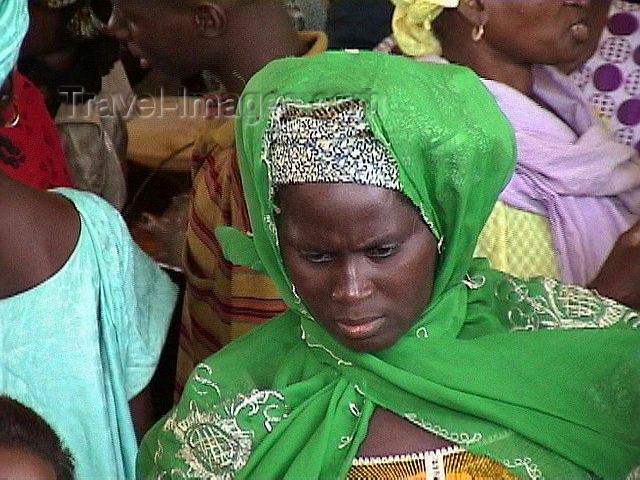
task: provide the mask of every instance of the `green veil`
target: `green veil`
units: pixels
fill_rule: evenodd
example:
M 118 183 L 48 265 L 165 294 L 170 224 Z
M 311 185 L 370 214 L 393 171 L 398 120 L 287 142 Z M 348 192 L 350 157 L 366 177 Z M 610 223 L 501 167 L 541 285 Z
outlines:
M 208 359 L 195 370 L 179 404 L 144 439 L 139 458 L 139 478 L 226 478 L 277 479 L 344 478 L 357 454 L 376 406 L 383 406 L 410 421 L 477 454 L 488 455 L 522 478 L 590 478 L 591 473 L 608 479 L 625 478 L 640 462 L 640 321 L 637 313 L 581 288 L 565 286 L 547 278 L 523 282 L 489 269 L 485 261 L 471 259 L 477 238 L 515 164 L 514 133 L 489 93 L 471 71 L 457 66 L 421 64 L 404 58 L 368 53 L 331 52 L 312 58 L 279 60 L 264 68 L 248 84 L 238 109 L 237 145 L 253 232 L 250 238 L 224 227 L 217 231 L 230 261 L 270 273 L 291 309 Z M 313 321 L 288 278 L 278 247 L 266 135 L 271 126 L 271 111 L 283 98 L 305 104 L 336 98 L 354 98 L 365 102 L 371 130 L 397 160 L 403 192 L 417 205 L 442 247 L 431 304 L 414 326 L 393 348 L 374 354 L 355 353 L 340 344 Z

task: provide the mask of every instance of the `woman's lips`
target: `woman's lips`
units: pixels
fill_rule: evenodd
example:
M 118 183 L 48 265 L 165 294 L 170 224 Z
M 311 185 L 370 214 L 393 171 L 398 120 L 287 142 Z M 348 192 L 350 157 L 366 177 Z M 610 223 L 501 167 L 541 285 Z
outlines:
M 589 40 L 590 32 L 589 26 L 584 22 L 577 22 L 571 26 L 571 32 L 576 41 L 583 43 Z
M 341 320 L 335 322 L 339 332 L 345 337 L 354 340 L 361 340 L 369 338 L 376 335 L 380 330 L 384 323 L 384 317 L 370 317 L 372 318 L 367 318 L 355 320 Z

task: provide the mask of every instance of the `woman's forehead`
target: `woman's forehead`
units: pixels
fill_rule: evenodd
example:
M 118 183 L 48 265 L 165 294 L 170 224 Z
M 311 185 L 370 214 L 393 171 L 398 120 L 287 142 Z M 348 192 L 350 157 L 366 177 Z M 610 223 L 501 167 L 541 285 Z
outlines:
M 281 235 L 294 242 L 306 245 L 324 245 L 328 242 L 336 248 L 339 245 L 355 249 L 367 248 L 373 243 L 384 241 L 396 241 L 409 235 L 419 223 L 426 226 L 418 211 L 405 196 L 398 192 L 382 188 L 355 184 L 306 184 L 285 186 L 279 195 L 280 214 L 278 223 Z
M 418 210 L 405 195 L 400 192 L 380 187 L 348 183 L 309 183 L 284 186 L 279 189 L 277 196 L 277 202 L 282 214 L 290 218 L 294 217 L 299 221 L 312 222 L 325 217 L 353 218 L 357 220 L 361 217 L 365 217 L 369 220 L 390 222 L 399 216 L 406 219 L 414 215 L 420 219 Z
M 400 192 L 382 187 L 370 185 L 347 182 L 310 182 L 306 183 L 293 184 L 280 186 L 277 190 L 277 197 L 290 202 L 303 198 L 308 199 L 314 198 L 320 200 L 328 198 L 337 198 L 341 200 L 350 199 L 374 198 L 383 199 L 394 202 L 400 203 L 406 196 Z

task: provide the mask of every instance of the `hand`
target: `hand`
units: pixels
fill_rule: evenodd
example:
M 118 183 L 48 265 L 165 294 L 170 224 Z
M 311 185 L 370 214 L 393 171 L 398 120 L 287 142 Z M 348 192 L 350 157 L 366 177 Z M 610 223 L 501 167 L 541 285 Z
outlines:
M 618 301 L 636 310 L 640 310 L 640 221 L 635 226 L 619 237 L 596 278 L 589 284 L 589 288 L 594 289 L 600 294 Z

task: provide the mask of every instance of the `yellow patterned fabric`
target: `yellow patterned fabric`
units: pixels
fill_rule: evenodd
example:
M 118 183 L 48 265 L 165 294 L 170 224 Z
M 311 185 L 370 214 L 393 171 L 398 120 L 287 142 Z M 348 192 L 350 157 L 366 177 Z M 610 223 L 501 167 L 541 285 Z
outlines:
M 458 451 L 447 454 L 440 454 L 434 453 L 382 459 L 376 459 L 356 460 L 348 475 L 346 480 L 430 480 L 434 479 L 449 480 L 514 480 L 518 478 L 509 473 L 502 465 L 487 457 L 478 456 L 468 452 Z
M 547 218 L 511 207 L 499 201 L 496 205 L 484 229 L 479 238 L 475 253 L 475 257 L 485 257 L 489 260 L 491 267 L 517 277 L 526 279 L 541 276 L 560 279 L 560 270 L 556 256 L 549 222 Z

